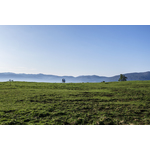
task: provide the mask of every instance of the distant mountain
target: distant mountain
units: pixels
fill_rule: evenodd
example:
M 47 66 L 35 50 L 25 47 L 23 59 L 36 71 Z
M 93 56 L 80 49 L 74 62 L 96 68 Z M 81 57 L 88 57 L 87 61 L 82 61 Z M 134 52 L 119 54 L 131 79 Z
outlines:
M 128 81 L 139 80 L 150 80 L 150 71 L 146 72 L 136 73 L 130 73 L 124 74 L 127 78 Z M 118 80 L 120 76 L 121 75 L 116 75 L 118 76 L 109 77 L 109 82 L 112 81 L 118 81 Z
M 65 79 L 67 83 L 70 82 L 76 83 L 83 82 L 103 82 L 101 81 L 109 82 L 118 81 L 120 75 L 117 75 L 112 77 L 98 76 L 94 75 L 90 76 L 91 75 L 83 76 L 74 77 L 72 76 L 58 76 L 54 75 L 36 74 L 25 74 L 23 73 L 19 74 L 13 73 L 7 72 L 9 73 L 0 73 L 0 81 L 9 81 L 7 80 L 11 79 L 15 81 L 21 81 L 38 82 L 62 82 L 62 78 L 66 78 Z M 146 72 L 138 73 L 130 73 L 124 74 L 127 78 L 128 81 L 137 80 L 150 80 L 150 71 Z

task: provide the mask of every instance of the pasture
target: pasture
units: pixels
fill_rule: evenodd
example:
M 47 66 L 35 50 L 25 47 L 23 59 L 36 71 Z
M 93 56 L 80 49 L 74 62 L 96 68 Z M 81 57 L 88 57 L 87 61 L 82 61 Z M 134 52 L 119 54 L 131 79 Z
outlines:
M 0 124 L 3 125 L 141 125 L 150 124 L 150 81 L 124 81 L 120 82 L 115 82 L 93 83 L 47 83 L 25 82 L 12 82 L 10 86 L 10 82 L 0 82 Z

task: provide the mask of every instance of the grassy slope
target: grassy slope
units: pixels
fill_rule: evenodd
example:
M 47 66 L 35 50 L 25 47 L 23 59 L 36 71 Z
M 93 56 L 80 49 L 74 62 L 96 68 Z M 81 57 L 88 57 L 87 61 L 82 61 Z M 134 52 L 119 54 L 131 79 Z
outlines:
M 128 124 L 150 124 L 150 81 L 128 81 L 124 82 L 120 82 L 98 83 L 64 83 L 66 84 L 58 83 L 43 83 L 13 82 L 11 86 L 9 82 L 0 82 L 0 124 L 65 124 Z

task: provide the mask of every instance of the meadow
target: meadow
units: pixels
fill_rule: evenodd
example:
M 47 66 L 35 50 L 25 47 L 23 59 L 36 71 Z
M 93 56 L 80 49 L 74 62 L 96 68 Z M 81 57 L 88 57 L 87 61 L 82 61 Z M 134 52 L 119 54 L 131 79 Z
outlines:
M 123 81 L 121 82 L 115 82 L 93 83 L 47 83 L 25 82 L 12 82 L 10 86 L 10 82 L 0 82 L 0 124 L 3 125 L 150 125 L 150 81 Z

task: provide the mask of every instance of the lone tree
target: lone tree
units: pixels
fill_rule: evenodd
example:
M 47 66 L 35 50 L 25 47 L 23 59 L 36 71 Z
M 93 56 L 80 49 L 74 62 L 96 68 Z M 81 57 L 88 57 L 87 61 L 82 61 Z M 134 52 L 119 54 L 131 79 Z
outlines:
M 120 74 L 120 77 L 118 81 L 126 81 L 127 79 L 128 78 L 124 76 L 126 75 Z
M 65 79 L 62 79 L 62 83 L 65 83 Z

